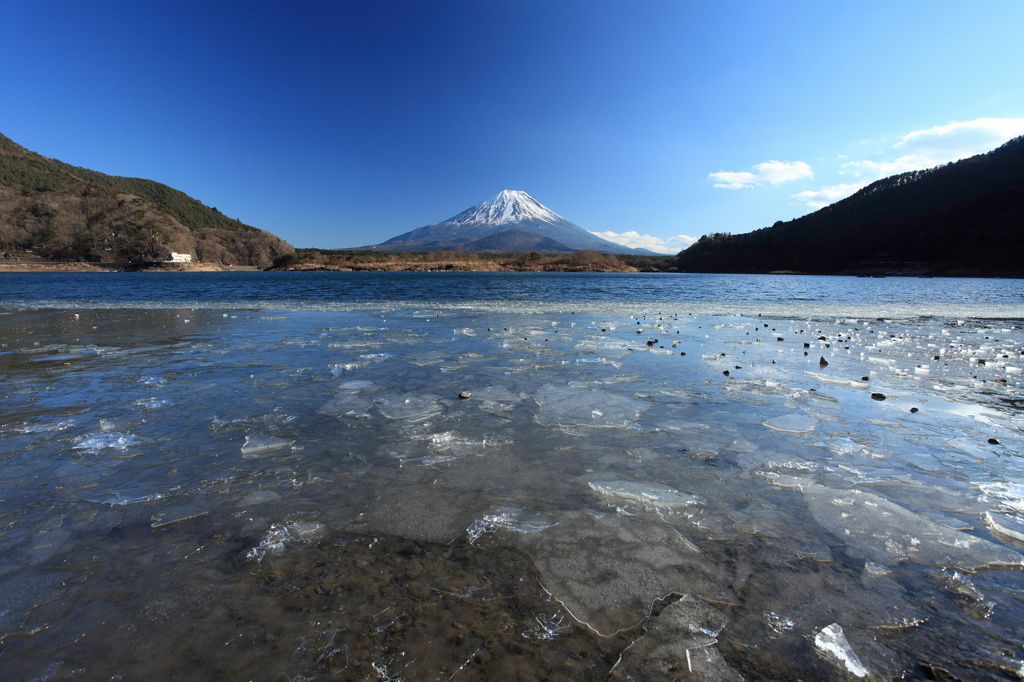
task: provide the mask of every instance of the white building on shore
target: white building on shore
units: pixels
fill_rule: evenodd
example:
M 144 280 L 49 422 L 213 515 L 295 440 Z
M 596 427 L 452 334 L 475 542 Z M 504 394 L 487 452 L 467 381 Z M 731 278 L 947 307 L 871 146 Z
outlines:
M 193 259 L 191 254 L 187 253 L 178 253 L 173 251 L 168 253 L 162 262 L 169 263 L 191 263 Z

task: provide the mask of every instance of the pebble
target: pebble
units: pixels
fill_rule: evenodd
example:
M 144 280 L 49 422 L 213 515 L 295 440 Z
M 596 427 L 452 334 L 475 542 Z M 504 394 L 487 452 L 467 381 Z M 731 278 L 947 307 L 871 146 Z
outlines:
M 470 399 L 472 397 L 472 393 L 468 390 L 464 390 L 458 394 L 459 399 L 466 400 L 466 399 Z

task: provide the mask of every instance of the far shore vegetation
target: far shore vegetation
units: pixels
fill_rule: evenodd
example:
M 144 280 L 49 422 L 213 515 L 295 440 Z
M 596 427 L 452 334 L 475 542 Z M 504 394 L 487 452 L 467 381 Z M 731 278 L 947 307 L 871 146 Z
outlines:
M 421 252 L 391 252 L 367 250 L 330 250 L 301 248 L 276 258 L 271 269 L 282 270 L 389 271 L 558 271 L 581 272 L 668 272 L 674 270 L 674 256 L 656 256 L 609 254 L 591 250 L 584 250 L 571 253 L 504 253 L 445 251 Z
M 298 271 L 481 271 L 644 272 L 674 272 L 674 256 L 657 256 L 608 254 L 587 250 L 570 253 L 489 253 L 446 251 L 424 252 L 384 252 L 368 250 L 333 250 L 301 248 L 279 257 L 267 268 L 233 265 L 215 261 L 194 261 L 190 263 L 173 263 L 154 261 L 136 262 L 92 262 L 45 258 L 34 252 L 7 252 L 0 255 L 0 272 L 75 272 L 98 271 L 251 271 L 260 269 Z

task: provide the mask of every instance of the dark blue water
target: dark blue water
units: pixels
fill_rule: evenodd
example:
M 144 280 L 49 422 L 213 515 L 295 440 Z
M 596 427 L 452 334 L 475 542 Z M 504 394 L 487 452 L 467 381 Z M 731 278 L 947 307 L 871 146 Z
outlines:
M 1013 306 L 1024 308 L 1024 280 L 825 277 L 760 275 L 576 273 L 290 272 L 205 272 L 201 273 L 11 273 L 0 276 L 0 304 L 9 309 L 94 306 L 133 307 L 232 305 L 256 308 L 344 308 L 380 302 L 478 304 L 487 307 L 527 303 L 550 304 L 640 304 L 655 306 L 692 305 L 704 310 L 714 306 L 729 310 L 736 307 L 834 305 L 863 308 L 873 305 L 910 312 L 968 314 L 1013 315 Z

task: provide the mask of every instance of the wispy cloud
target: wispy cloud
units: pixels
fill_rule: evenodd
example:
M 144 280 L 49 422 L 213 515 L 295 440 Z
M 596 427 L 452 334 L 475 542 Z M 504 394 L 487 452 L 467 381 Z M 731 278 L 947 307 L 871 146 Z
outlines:
M 845 175 L 852 175 L 857 178 L 866 177 L 874 179 L 878 179 L 913 170 L 918 170 L 939 164 L 922 165 L 912 159 L 897 159 L 890 161 L 856 160 L 843 163 L 839 172 Z
M 987 152 L 1016 136 L 1024 135 L 1024 118 L 986 118 L 955 122 L 907 133 L 891 148 L 902 154 L 893 160 L 886 161 L 864 160 L 846 161 L 840 171 L 859 177 L 869 177 L 876 179 L 907 171 L 924 169 Z
M 656 253 L 669 254 L 675 254 L 696 242 L 696 238 L 685 235 L 679 235 L 665 239 L 649 235 L 643 235 L 635 231 L 629 231 L 621 233 L 606 231 L 604 232 L 592 232 L 592 234 L 612 242 L 632 248 L 644 248 Z
M 766 183 L 774 185 L 794 180 L 813 177 L 813 171 L 807 163 L 801 161 L 789 162 L 783 162 L 774 160 L 754 165 L 751 171 L 728 172 L 724 171 L 710 173 L 708 177 L 713 181 L 716 188 L 736 189 L 760 186 Z
M 839 184 L 822 188 L 818 190 L 811 190 L 798 193 L 793 195 L 794 198 L 816 209 L 824 207 L 853 194 L 870 183 L 864 182 L 859 183 Z
M 793 198 L 815 209 L 821 208 L 851 195 L 872 181 L 908 171 L 925 169 L 990 151 L 1012 138 L 1024 134 L 1024 118 L 993 118 L 989 117 L 950 123 L 907 133 L 887 151 L 880 151 L 877 159 L 844 160 L 838 173 L 856 178 L 857 182 L 833 185 L 816 190 L 794 193 Z M 894 158 L 884 158 L 895 153 L 899 155 Z

